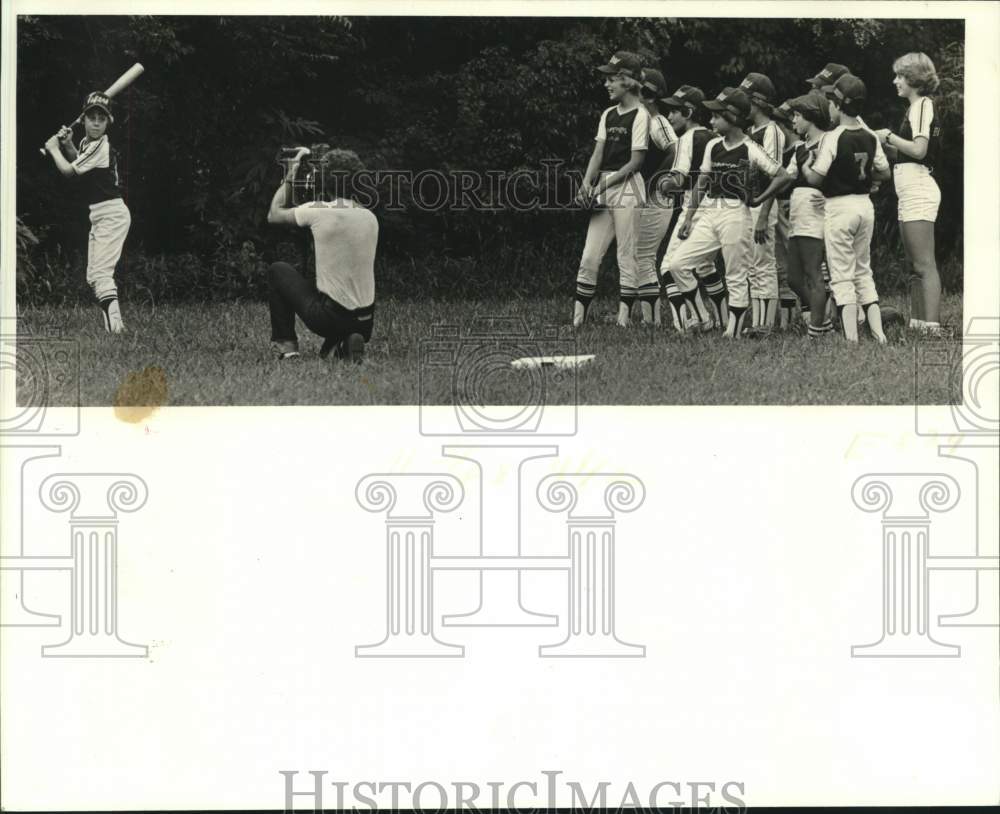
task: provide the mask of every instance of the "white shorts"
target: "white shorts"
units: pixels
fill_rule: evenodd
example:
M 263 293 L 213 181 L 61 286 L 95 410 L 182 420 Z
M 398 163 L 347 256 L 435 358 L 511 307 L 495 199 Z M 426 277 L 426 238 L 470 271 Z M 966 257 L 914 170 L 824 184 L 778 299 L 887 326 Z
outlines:
M 893 173 L 896 192 L 898 199 L 898 218 L 899 222 L 920 221 L 935 222 L 941 198 L 939 187 L 926 166 L 913 163 L 895 164 Z
M 793 190 L 790 201 L 790 224 L 789 237 L 809 237 L 823 239 L 824 235 L 825 209 L 825 198 L 819 190 L 812 188 L 800 187 Z

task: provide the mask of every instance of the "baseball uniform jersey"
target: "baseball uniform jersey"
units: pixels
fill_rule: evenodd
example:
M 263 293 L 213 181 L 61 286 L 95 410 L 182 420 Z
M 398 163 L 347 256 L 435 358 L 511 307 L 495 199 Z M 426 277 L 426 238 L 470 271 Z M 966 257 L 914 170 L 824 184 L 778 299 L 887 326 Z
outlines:
M 693 269 L 712 261 L 721 250 L 726 268 L 726 281 L 731 308 L 746 308 L 748 304 L 747 273 L 753 229 L 749 206 L 753 173 L 759 172 L 771 177 L 781 169 L 778 162 L 769 157 L 754 141 L 745 136 L 737 143 L 729 146 L 721 136 L 707 143 L 700 171 L 708 180 L 708 188 L 687 239 L 680 242 L 667 266 L 674 279 L 686 269 Z
M 878 140 L 871 132 L 859 126 L 840 125 L 821 138 L 812 170 L 824 177 L 821 188 L 825 197 L 824 239 L 833 295 L 838 306 L 858 304 L 864 306 L 878 301 L 870 263 L 870 245 L 874 228 L 874 211 L 870 196 L 873 170 L 886 171 L 889 164 Z
M 778 205 L 772 204 L 770 208 L 766 228 L 766 240 L 762 243 L 752 242 L 748 276 L 751 297 L 761 300 L 778 299 L 779 289 L 775 251 L 775 233 L 778 215 Z M 749 136 L 766 154 L 772 161 L 781 162 L 785 139 L 783 133 L 774 121 L 769 121 L 764 124 L 750 129 Z M 768 185 L 770 178 L 763 173 L 755 172 L 751 174 L 752 180 L 752 193 L 754 197 L 760 195 Z M 753 206 L 751 210 L 751 215 L 755 223 L 762 206 Z M 764 322 L 764 318 L 758 313 L 757 321 Z
M 595 140 L 605 142 L 600 172 L 615 172 L 627 164 L 633 151 L 644 151 L 648 149 L 649 133 L 649 115 L 641 105 L 625 113 L 619 112 L 617 105 L 607 108 L 602 114 Z
M 87 204 L 93 204 L 110 199 L 122 197 L 120 186 L 117 151 L 112 149 L 107 134 L 91 142 L 86 136 L 79 145 L 77 158 L 71 164 L 75 173 L 82 178 Z
M 91 227 L 88 239 L 88 256 L 86 278 L 99 302 L 117 298 L 117 290 L 114 275 L 131 223 L 130 213 L 122 198 L 120 183 L 117 152 L 112 149 L 106 134 L 93 141 L 85 138 L 80 142 L 77 158 L 70 164 L 83 185 L 85 199 L 89 206 Z

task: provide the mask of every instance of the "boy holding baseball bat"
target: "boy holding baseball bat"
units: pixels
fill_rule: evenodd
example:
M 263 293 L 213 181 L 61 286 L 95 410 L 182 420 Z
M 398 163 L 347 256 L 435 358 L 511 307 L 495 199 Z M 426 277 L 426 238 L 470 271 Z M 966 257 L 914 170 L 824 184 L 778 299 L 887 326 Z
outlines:
M 85 135 L 78 148 L 72 144 L 72 128 L 64 126 L 45 143 L 45 149 L 62 175 L 69 178 L 79 177 L 84 187 L 91 225 L 88 244 L 87 279 L 101 307 L 106 331 L 113 334 L 123 333 L 125 328 L 118 299 L 114 274 L 131 222 L 130 212 L 122 198 L 116 151 L 112 149 L 107 133 L 108 125 L 113 122 L 109 95 L 95 91 L 87 97 L 82 114 Z

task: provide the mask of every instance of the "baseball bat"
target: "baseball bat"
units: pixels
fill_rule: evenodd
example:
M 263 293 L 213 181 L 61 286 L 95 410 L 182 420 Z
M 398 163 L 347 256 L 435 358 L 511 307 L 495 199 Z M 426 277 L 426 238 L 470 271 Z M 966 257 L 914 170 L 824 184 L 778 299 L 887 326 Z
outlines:
M 114 98 L 119 93 L 130 85 L 144 72 L 144 66 L 140 63 L 136 63 L 126 71 L 107 88 L 104 93 L 110 99 Z M 83 116 L 82 112 L 69 126 L 71 129 L 82 122 Z M 46 151 L 43 146 L 39 151 L 42 156 L 46 156 Z

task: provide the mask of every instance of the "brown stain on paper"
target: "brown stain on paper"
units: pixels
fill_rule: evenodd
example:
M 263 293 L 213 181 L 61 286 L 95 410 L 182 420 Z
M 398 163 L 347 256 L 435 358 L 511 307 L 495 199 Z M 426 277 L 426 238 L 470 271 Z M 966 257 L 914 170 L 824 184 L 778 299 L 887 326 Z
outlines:
M 119 387 L 115 395 L 113 404 L 115 415 L 118 419 L 130 423 L 137 423 L 148 417 L 160 406 L 166 403 L 168 394 L 167 377 L 165 371 L 157 366 L 149 366 L 140 371 L 128 373 L 125 380 Z

